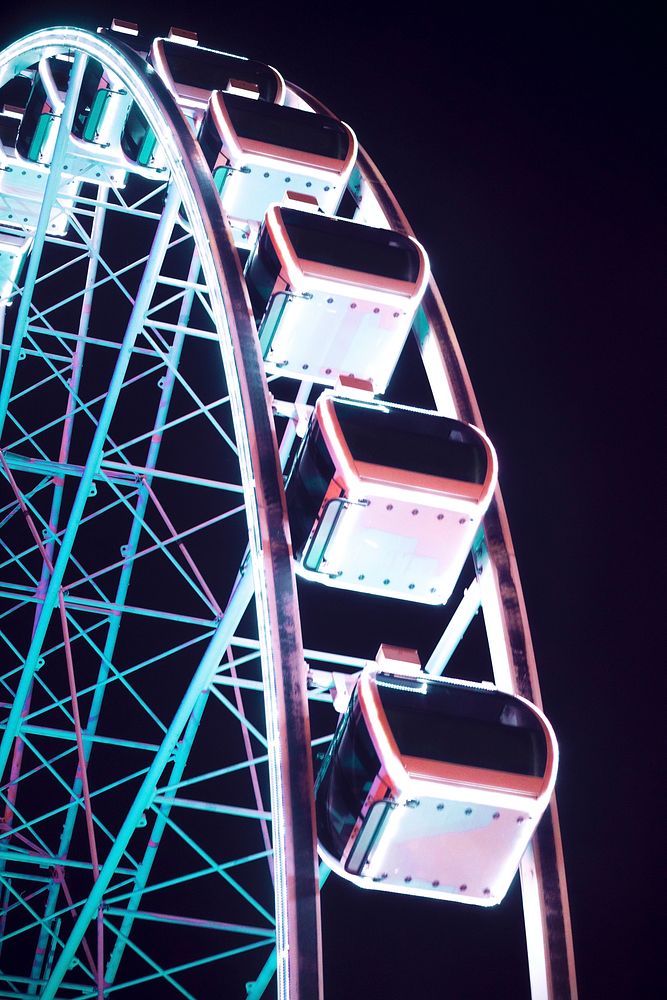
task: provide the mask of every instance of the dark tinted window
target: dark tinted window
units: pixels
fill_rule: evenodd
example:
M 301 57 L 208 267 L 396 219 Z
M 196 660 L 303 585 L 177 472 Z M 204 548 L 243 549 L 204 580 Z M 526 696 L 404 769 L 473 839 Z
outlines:
M 468 688 L 461 686 L 419 680 L 378 676 L 378 689 L 391 731 L 401 754 L 454 764 L 472 766 L 524 775 L 543 776 L 546 766 L 546 741 L 542 727 L 530 710 L 511 696 L 500 692 Z
M 126 120 L 121 137 L 121 147 L 128 157 L 134 162 L 138 162 L 140 151 L 150 131 L 148 123 L 143 113 L 137 104 L 133 102 Z
M 326 447 L 318 424 L 314 422 L 305 438 L 297 457 L 288 482 L 286 492 L 292 540 L 295 557 L 299 558 L 319 513 L 325 495 L 335 471 L 335 467 Z
M 6 105 L 16 108 L 25 108 L 30 92 L 32 84 L 31 78 L 19 75 L 12 78 L 5 83 L 0 89 L 0 110 Z
M 25 158 L 29 158 L 30 150 L 42 114 L 50 114 L 52 110 L 46 99 L 46 90 L 40 77 L 37 73 L 35 78 L 22 120 L 19 127 L 16 144 L 17 151 Z
M 245 277 L 254 316 L 257 323 L 261 320 L 275 285 L 281 266 L 267 229 L 263 227 L 258 241 L 246 269 Z
M 54 57 L 48 60 L 48 64 L 56 87 L 59 92 L 63 94 L 66 92 L 73 63 L 65 59 L 59 59 Z
M 80 138 L 83 137 L 84 128 L 103 75 L 103 68 L 99 62 L 89 57 L 85 67 L 75 113 L 72 129 L 73 134 Z
M 232 94 L 225 94 L 223 99 L 236 134 L 242 137 L 342 160 L 347 155 L 349 148 L 349 136 L 341 124 L 333 118 L 292 108 L 254 100 Z
M 18 119 L 11 117 L 0 115 L 0 143 L 9 149 L 16 147 L 16 140 L 19 123 Z
M 382 405 L 359 405 L 336 399 L 334 406 L 343 436 L 354 459 L 411 472 L 434 475 L 461 481 L 480 484 L 484 482 L 487 470 L 486 450 L 482 441 L 473 430 L 461 422 L 434 414 L 390 408 Z
M 420 258 L 416 247 L 407 237 L 391 231 L 372 228 L 344 220 L 303 212 L 293 209 L 282 209 L 282 216 L 291 242 L 298 258 L 400 280 L 414 281 L 418 278 Z
M 39 125 L 43 129 L 47 119 L 40 123 L 43 115 L 49 115 L 53 114 L 53 109 L 47 99 L 46 90 L 38 70 L 36 70 L 34 79 L 21 124 L 19 128 L 16 147 L 20 155 L 28 159 L 36 160 L 40 149 L 30 151 Z M 49 58 L 48 63 L 56 89 L 62 94 L 66 92 L 72 65 L 69 61 L 53 58 Z M 40 146 L 43 136 L 43 132 L 36 145 Z
M 202 48 L 188 46 L 177 42 L 163 41 L 165 57 L 174 81 L 179 84 L 191 86 L 209 91 L 226 89 L 231 79 L 257 84 L 261 99 L 274 102 L 277 92 L 277 81 L 275 73 L 264 64 L 232 55 Z
M 210 170 L 212 170 L 221 151 L 221 140 L 214 123 L 212 115 L 207 111 L 204 117 L 198 138 L 198 141 L 203 153 Z
M 380 770 L 380 763 L 364 721 L 355 692 L 345 715 L 339 725 L 316 782 L 316 810 L 318 837 L 322 844 L 331 854 L 340 859 L 373 782 Z

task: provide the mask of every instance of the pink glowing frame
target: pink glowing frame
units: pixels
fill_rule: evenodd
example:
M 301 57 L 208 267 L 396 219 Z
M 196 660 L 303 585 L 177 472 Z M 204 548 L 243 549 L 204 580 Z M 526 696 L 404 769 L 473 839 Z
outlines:
M 552 796 L 558 765 L 558 746 L 553 729 L 543 712 L 524 698 L 513 696 L 539 722 L 547 747 L 545 771 L 537 777 L 404 755 L 400 752 L 378 693 L 378 670 L 364 670 L 357 681 L 357 696 L 362 715 L 381 766 L 339 860 L 319 844 L 318 850 L 331 869 L 360 887 L 486 906 L 496 905 L 502 900 L 518 868 L 522 856 Z M 486 813 L 482 828 L 472 828 L 468 836 L 434 832 L 432 823 L 425 825 L 422 837 L 414 836 L 410 854 L 418 856 L 422 872 L 429 872 L 430 886 L 414 878 L 394 878 L 382 871 L 392 853 L 391 836 L 400 836 L 401 816 L 416 817 L 418 805 L 437 804 L 443 817 L 451 807 L 466 807 L 471 812 L 482 810 Z M 387 801 L 391 802 L 388 819 L 368 855 L 363 876 L 349 870 L 348 864 L 370 811 Z M 448 678 L 438 681 L 481 691 L 493 686 Z M 443 868 L 448 869 L 451 885 L 440 879 Z M 482 873 L 492 888 L 482 889 L 484 881 L 477 873 Z M 400 675 L 388 678 L 400 687 Z M 509 822 L 499 823 L 502 813 Z M 491 823 L 488 810 L 493 810 Z

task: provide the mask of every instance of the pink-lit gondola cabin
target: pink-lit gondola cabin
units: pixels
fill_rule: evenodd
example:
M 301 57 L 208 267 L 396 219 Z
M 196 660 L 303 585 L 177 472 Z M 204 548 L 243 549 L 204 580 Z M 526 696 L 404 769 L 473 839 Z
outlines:
M 549 801 L 555 782 L 559 749 L 552 728 L 542 712 L 526 700 L 482 684 L 421 675 L 407 676 L 371 670 L 362 672 L 324 760 L 316 782 L 316 812 L 320 854 L 333 871 L 363 887 L 440 898 L 486 906 L 502 901 L 516 872 L 523 853 Z
M 427 255 L 417 240 L 401 234 L 311 212 L 273 205 L 269 210 L 257 244 L 246 268 L 246 278 L 268 372 L 296 376 L 300 379 L 333 386 L 341 375 L 372 381 L 374 393 L 383 394 L 394 371 L 427 284 L 430 272 Z
M 327 391 L 320 396 L 287 482 L 287 498 L 297 573 L 335 587 L 432 604 L 446 603 L 461 572 L 496 483 L 497 467 L 494 449 L 485 434 L 470 425 L 429 411 L 378 402 L 346 399 Z
M 216 91 L 212 96 L 200 131 L 199 140 L 221 196 L 237 245 L 250 249 L 271 202 L 281 202 L 287 192 L 316 200 L 318 207 L 327 214 L 334 214 L 338 208 L 356 157 L 357 143 L 355 135 L 347 125 L 331 117 L 227 93 Z
M 271 66 L 233 54 L 201 47 L 197 44 L 196 37 L 186 32 L 175 33 L 172 28 L 172 38 L 156 38 L 151 45 L 149 58 L 155 69 L 186 114 L 198 121 L 205 111 L 212 93 L 216 90 L 242 94 L 247 97 L 282 104 L 285 96 L 285 84 L 282 75 Z

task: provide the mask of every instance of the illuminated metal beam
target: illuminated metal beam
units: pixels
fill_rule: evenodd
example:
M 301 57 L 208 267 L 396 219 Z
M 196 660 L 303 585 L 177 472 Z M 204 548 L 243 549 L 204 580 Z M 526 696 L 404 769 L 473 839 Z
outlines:
M 118 400 L 118 396 L 127 370 L 134 342 L 142 327 L 144 313 L 150 301 L 180 204 L 180 196 L 175 186 L 168 194 L 163 215 L 157 228 L 151 258 L 147 263 L 133 310 L 99 419 L 84 472 L 81 478 L 66 530 L 63 535 L 58 554 L 44 599 L 42 613 L 36 628 L 12 709 L 0 745 L 0 773 L 5 768 L 12 744 L 18 732 L 21 715 L 31 686 L 34 673 L 51 615 L 55 607 L 66 567 L 95 475 L 99 472 L 99 464 L 107 432 Z

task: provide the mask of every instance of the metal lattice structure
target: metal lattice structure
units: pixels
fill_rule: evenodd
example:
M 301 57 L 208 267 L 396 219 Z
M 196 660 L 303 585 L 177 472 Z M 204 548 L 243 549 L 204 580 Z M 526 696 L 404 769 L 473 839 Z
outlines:
M 7 172 L 0 184 L 0 214 L 24 225 L 32 240 L 24 271 L 4 306 L 0 400 L 0 539 L 1 718 L 0 997 L 206 996 L 213 981 L 230 996 L 312 998 L 322 994 L 318 883 L 312 791 L 311 745 L 326 745 L 335 725 L 326 671 L 355 672 L 368 662 L 342 642 L 340 651 L 303 648 L 281 472 L 313 389 L 266 377 L 240 265 L 202 152 L 171 95 L 140 58 L 108 37 L 66 28 L 36 32 L 0 56 L 0 85 L 57 54 L 73 61 L 52 157 L 26 197 Z M 506 517 L 497 492 L 455 606 L 439 609 L 439 633 L 425 669 L 444 671 L 480 606 L 490 651 L 485 669 L 498 685 L 540 703 L 537 675 Z M 576 995 L 566 890 L 555 803 L 521 866 L 533 997 Z M 161 149 L 163 166 L 121 179 L 103 155 L 76 156 L 69 136 L 85 60 L 97 59 L 144 113 Z M 474 396 L 444 305 L 432 283 L 414 328 L 432 407 L 482 426 Z M 374 165 L 362 151 L 350 184 L 358 220 L 408 233 L 410 227 Z M 327 111 L 293 86 L 290 91 L 305 107 Z M 318 705 L 311 737 L 307 699 Z

